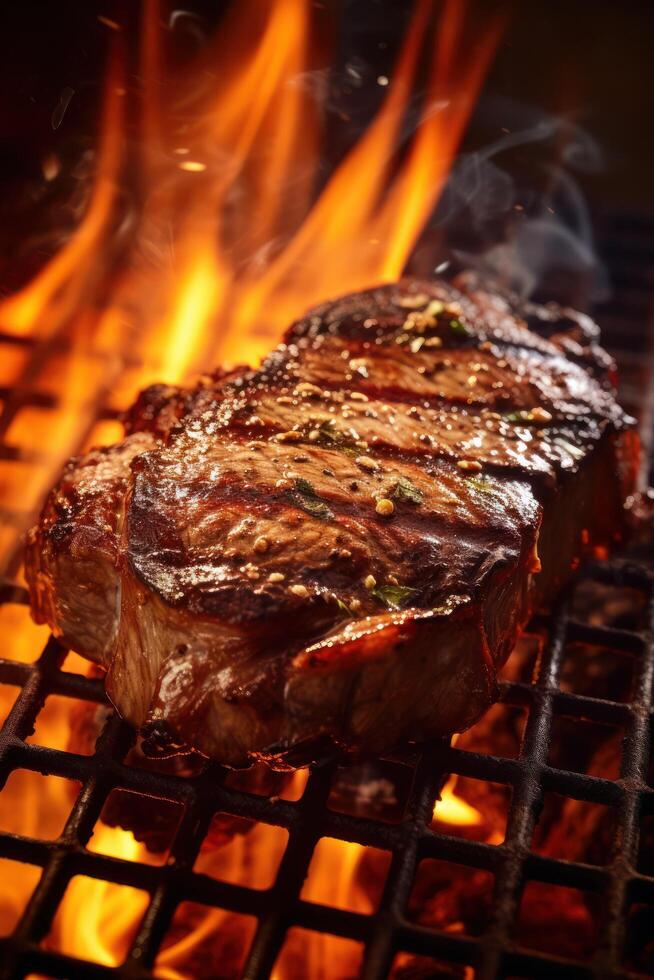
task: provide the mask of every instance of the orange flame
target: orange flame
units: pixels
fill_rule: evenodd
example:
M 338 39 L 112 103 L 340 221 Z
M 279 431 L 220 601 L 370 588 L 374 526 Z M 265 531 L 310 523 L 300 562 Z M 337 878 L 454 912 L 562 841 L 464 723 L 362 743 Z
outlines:
M 9 509 L 16 530 L 4 548 L 16 552 L 19 538 L 63 462 L 83 442 L 95 411 L 119 387 L 121 372 L 129 382 L 117 408 L 125 408 L 138 389 L 155 380 L 175 383 L 218 362 L 256 362 L 279 338 L 282 329 L 307 308 L 334 295 L 398 278 L 438 197 L 498 37 L 498 23 L 486 27 L 473 44 L 465 2 L 418 0 L 381 108 L 367 131 L 348 153 L 314 201 L 321 153 L 321 106 L 307 81 L 327 60 L 313 39 L 311 5 L 307 0 L 246 0 L 233 6 L 202 61 L 184 78 L 165 78 L 157 0 L 144 0 L 140 76 L 142 146 L 137 162 L 125 160 L 124 118 L 133 92 L 125 91 L 125 58 L 117 47 L 110 61 L 95 182 L 85 216 L 72 236 L 29 285 L 0 304 L 0 326 L 8 335 L 65 338 L 55 371 L 36 385 L 54 386 L 61 402 L 58 412 L 43 415 L 38 442 L 45 458 L 40 470 L 27 470 L 15 481 L 0 462 L 0 505 Z M 430 58 L 420 117 L 411 140 L 402 148 L 401 129 L 426 56 Z M 143 188 L 142 199 L 127 214 L 118 187 L 129 179 L 129 188 Z M 16 384 L 34 378 L 19 371 L 7 380 Z M 122 32 L 111 31 L 118 46 Z M 207 95 L 206 78 L 215 81 Z M 124 371 L 126 354 L 132 369 Z
M 498 23 L 485 27 L 473 45 L 466 2 L 418 0 L 379 114 L 315 197 L 321 151 L 321 106 L 306 82 L 325 60 L 313 36 L 310 0 L 245 0 L 232 6 L 218 36 L 186 79 L 174 78 L 174 94 L 164 68 L 157 0 L 143 0 L 141 146 L 138 174 L 130 161 L 130 184 L 145 189 L 137 209 L 125 214 L 118 190 L 127 177 L 124 151 L 126 103 L 135 94 L 126 91 L 124 59 L 117 48 L 110 62 L 95 179 L 84 217 L 71 237 L 27 287 L 0 303 L 0 326 L 6 334 L 43 340 L 57 335 L 65 340 L 50 373 L 36 378 L 37 389 L 56 393 L 57 409 L 38 410 L 12 405 L 7 440 L 18 448 L 37 446 L 43 461 L 14 478 L 14 462 L 0 462 L 0 504 L 13 519 L 0 540 L 0 562 L 17 552 L 19 538 L 64 459 L 83 444 L 116 438 L 114 424 L 91 425 L 100 404 L 124 409 L 140 387 L 155 380 L 175 383 L 221 359 L 255 362 L 278 340 L 281 330 L 308 307 L 332 296 L 398 278 L 440 193 L 498 37 Z M 70 885 L 48 941 L 68 952 L 109 966 L 124 957 L 148 898 L 93 879 L 77 878 Z M 366 911 L 368 899 L 356 886 L 359 857 L 356 846 L 332 840 L 325 862 L 339 874 L 321 872 L 307 893 L 316 900 Z M 66 815 L 70 797 L 52 784 L 39 807 L 33 804 L 34 774 L 27 774 L 31 788 L 0 795 L 0 812 L 19 833 L 47 835 L 46 814 Z M 229 912 L 208 911 L 198 925 L 159 954 L 157 975 L 179 980 L 194 949 L 218 942 L 232 927 Z M 248 866 L 279 860 L 279 844 L 259 825 L 228 851 L 216 850 L 202 870 L 221 876 L 238 866 L 242 884 L 254 884 Z M 291 977 L 293 956 L 311 966 L 311 976 L 343 976 L 353 962 L 326 937 L 298 937 L 276 967 L 276 980 Z M 93 839 L 107 853 L 129 860 L 149 861 L 147 851 L 128 833 L 99 825 Z M 426 57 L 430 58 L 420 118 L 408 145 L 401 146 L 401 130 Z M 477 823 L 480 816 L 447 785 L 438 818 L 464 824 Z M 0 921 L 15 919 L 35 883 L 20 872 L 0 907 Z M 6 379 L 10 385 L 34 376 L 29 364 Z M 65 711 L 52 726 L 69 724 Z M 20 635 L 31 640 L 29 625 Z
M 455 793 L 458 776 L 452 775 L 441 792 L 441 797 L 434 806 L 433 818 L 443 823 L 458 826 L 479 826 L 482 822 L 482 817 L 479 811 Z

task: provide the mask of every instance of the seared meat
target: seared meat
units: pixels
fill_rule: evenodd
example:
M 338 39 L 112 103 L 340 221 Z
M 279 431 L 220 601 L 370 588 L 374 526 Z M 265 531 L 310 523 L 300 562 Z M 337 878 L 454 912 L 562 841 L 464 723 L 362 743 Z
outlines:
M 180 817 L 180 806 L 167 801 L 116 787 L 106 800 L 100 818 L 105 825 L 127 829 L 152 852 L 157 853 L 168 849 L 176 831 Z M 111 712 L 107 705 L 81 701 L 75 703 L 70 715 L 70 730 L 66 751 L 88 755 L 92 753 Z M 155 758 L 144 754 L 141 743 L 138 739 L 126 755 L 125 764 L 152 772 L 158 772 L 180 780 L 196 778 L 207 767 L 207 760 L 195 752 L 171 757 Z M 246 770 L 227 774 L 226 785 L 247 793 L 269 797 L 283 792 L 293 780 L 294 774 L 287 772 L 276 772 L 260 762 Z M 202 844 L 202 851 L 210 851 L 222 846 L 238 834 L 248 833 L 253 823 L 245 818 L 220 812 L 214 816 Z M 77 784 L 69 782 L 71 805 L 77 794 Z
M 612 395 L 609 359 L 597 348 L 591 321 L 551 308 L 529 307 L 530 330 L 516 305 L 462 280 L 463 291 L 443 282 L 404 281 L 324 304 L 294 325 L 260 370 L 208 377 L 191 390 L 156 387 L 143 394 L 128 417 L 125 442 L 72 461 L 46 503 L 39 525 L 29 535 L 27 565 L 34 614 L 72 647 L 106 668 L 108 693 L 122 715 L 162 746 L 184 743 L 233 767 L 261 757 L 275 765 L 301 764 L 331 749 L 381 752 L 401 741 L 446 735 L 471 725 L 493 699 L 496 676 L 534 602 L 548 601 L 585 550 L 619 536 L 624 499 L 635 479 L 638 441 Z

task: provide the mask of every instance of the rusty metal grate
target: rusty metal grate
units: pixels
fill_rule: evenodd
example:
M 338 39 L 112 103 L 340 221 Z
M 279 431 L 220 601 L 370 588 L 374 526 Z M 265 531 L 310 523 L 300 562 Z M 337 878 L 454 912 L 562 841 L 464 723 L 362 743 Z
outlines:
M 35 972 L 55 977 L 148 977 L 175 910 L 185 900 L 255 916 L 259 920 L 243 974 L 249 978 L 268 978 L 289 927 L 299 926 L 365 943 L 364 978 L 387 977 L 396 952 L 406 951 L 447 963 L 471 965 L 477 977 L 636 977 L 623 966 L 627 909 L 634 902 L 654 906 L 654 879 L 636 869 L 641 817 L 654 813 L 654 789 L 647 784 L 654 656 L 654 606 L 652 573 L 635 563 L 616 562 L 593 565 L 578 582 L 592 579 L 635 589 L 648 603 L 649 629 L 633 630 L 589 625 L 571 617 L 569 594 L 545 621 L 549 639 L 532 682 L 503 683 L 502 700 L 529 712 L 518 758 L 479 754 L 440 743 L 400 761 L 411 769 L 411 786 L 402 820 L 396 825 L 333 811 L 327 805 L 335 771 L 331 765 L 312 771 L 302 797 L 296 802 L 253 795 L 224 785 L 226 771 L 213 764 L 193 779 L 167 775 L 124 764 L 134 735 L 115 715 L 110 717 L 90 757 L 26 743 L 46 696 L 52 693 L 94 702 L 104 701 L 102 682 L 60 669 L 65 652 L 53 638 L 33 665 L 0 659 L 0 682 L 22 687 L 0 736 L 0 781 L 19 768 L 79 781 L 82 785 L 60 838 L 51 842 L 0 833 L 0 856 L 42 867 L 41 877 L 13 934 L 0 941 L 0 960 L 6 977 L 23 977 Z M 116 968 L 81 961 L 41 946 L 70 879 L 79 874 L 145 890 L 151 897 L 125 962 Z M 592 961 L 575 961 L 517 946 L 512 938 L 522 888 L 527 881 L 547 882 L 592 892 L 599 907 L 600 941 Z M 418 862 L 425 858 L 443 859 L 495 874 L 493 909 L 481 936 L 464 936 L 417 925 L 405 915 Z M 86 846 L 111 790 L 118 787 L 185 805 L 166 866 L 157 867 L 93 853 Z M 228 813 L 285 828 L 290 837 L 273 886 L 263 891 L 212 879 L 192 869 L 214 813 Z M 369 915 L 318 905 L 299 897 L 315 846 L 323 835 L 391 852 L 390 866 L 378 912 Z M 544 791 L 609 806 L 616 816 L 611 861 L 602 867 L 538 855 L 532 848 L 532 835 Z M 499 846 L 443 835 L 428 826 L 445 772 L 505 784 L 513 788 L 505 841 Z M 619 779 L 613 780 L 553 767 L 548 762 L 554 718 L 560 716 L 618 726 L 624 731 Z M 635 673 L 631 700 L 622 703 L 566 692 L 559 685 L 562 657 L 570 641 L 602 646 L 632 659 Z M 0 591 L 0 603 L 27 603 L 24 589 L 9 584 Z

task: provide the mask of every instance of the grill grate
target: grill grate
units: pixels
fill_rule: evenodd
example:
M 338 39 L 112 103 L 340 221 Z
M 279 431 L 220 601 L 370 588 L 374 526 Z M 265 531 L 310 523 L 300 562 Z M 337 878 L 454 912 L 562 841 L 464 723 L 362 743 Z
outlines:
M 134 735 L 116 716 L 109 717 L 93 754 L 87 756 L 27 742 L 48 695 L 61 695 L 97 704 L 105 703 L 102 682 L 62 668 L 66 652 L 51 637 L 35 664 L 0 658 L 0 685 L 18 685 L 20 692 L 0 734 L 0 788 L 19 768 L 76 781 L 82 785 L 60 836 L 53 841 L 0 832 L 0 856 L 43 869 L 23 914 L 11 935 L 0 939 L 0 976 L 103 977 L 145 978 L 153 975 L 155 959 L 180 904 L 189 901 L 256 917 L 257 925 L 243 974 L 249 978 L 269 977 L 289 929 L 295 926 L 352 939 L 366 945 L 362 973 L 366 980 L 388 976 L 398 950 L 435 959 L 437 976 L 449 976 L 446 964 L 462 965 L 455 976 L 498 977 L 632 978 L 624 958 L 629 907 L 637 903 L 654 907 L 654 879 L 640 870 L 638 847 L 644 820 L 654 817 L 654 790 L 647 781 L 654 667 L 654 585 L 651 570 L 638 563 L 610 562 L 589 567 L 548 618 L 537 623 L 549 638 L 532 681 L 503 682 L 502 702 L 528 712 L 519 757 L 477 753 L 441 743 L 392 760 L 407 771 L 411 787 L 399 824 L 330 810 L 329 797 L 338 775 L 335 765 L 313 771 L 299 800 L 270 799 L 229 787 L 225 770 L 213 764 L 192 779 L 160 773 L 126 763 Z M 42 945 L 71 879 L 77 874 L 144 890 L 150 899 L 125 961 L 117 969 L 77 959 Z M 518 946 L 514 935 L 523 888 L 530 881 L 573 887 L 594 895 L 601 938 L 592 960 L 573 960 Z M 431 857 L 495 875 L 495 892 L 489 917 L 480 935 L 469 936 L 418 925 L 406 913 L 420 861 Z M 193 867 L 217 811 L 287 829 L 289 839 L 272 887 L 262 891 L 199 874 Z M 104 856 L 87 847 L 111 791 L 121 788 L 184 806 L 165 867 Z M 370 915 L 320 905 L 299 896 L 317 843 L 325 836 L 383 850 L 392 856 L 378 911 Z M 615 817 L 610 859 L 603 867 L 541 855 L 531 841 L 545 793 L 608 806 Z M 632 282 L 620 282 L 620 267 L 615 274 L 618 303 L 600 313 L 605 338 L 622 365 L 623 401 L 639 413 L 645 445 L 651 447 L 652 409 L 650 333 L 642 328 L 651 318 L 650 288 L 643 290 L 644 306 L 632 313 L 621 302 L 633 290 Z M 430 827 L 433 806 L 447 773 L 508 786 L 512 793 L 504 843 L 497 845 L 444 834 Z M 624 731 L 618 780 L 553 767 L 549 755 L 559 716 L 616 726 Z M 27 408 L 55 410 L 58 399 L 39 384 L 39 367 L 56 351 L 57 338 L 47 351 L 37 342 L 0 333 L 1 352 L 24 348 L 26 368 L 0 390 L 0 467 L 26 461 L 26 449 L 12 446 L 5 438 L 13 419 Z M 576 642 L 600 646 L 632 659 L 635 671 L 631 701 L 605 700 L 563 690 L 560 681 L 567 645 Z M 573 618 L 571 610 L 575 592 L 588 579 L 635 588 L 649 605 L 649 629 L 641 631 L 590 626 Z M 101 363 L 101 352 L 89 351 L 89 370 L 98 361 L 100 379 L 92 384 L 78 422 L 79 445 L 84 442 L 98 419 L 98 405 L 108 406 L 99 418 L 116 418 L 109 396 L 119 367 Z M 8 530 L 9 575 L 16 574 L 20 558 L 20 531 L 32 521 L 33 504 L 20 498 L 26 512 L 0 511 Z M 10 582 L 0 588 L 0 609 L 27 604 L 26 591 Z M 624 229 L 608 229 L 612 268 L 634 226 L 630 219 Z M 643 236 L 645 252 L 626 267 L 625 275 L 651 273 L 653 257 L 647 236 Z M 34 463 L 49 452 L 46 439 Z
M 362 977 L 386 977 L 398 950 L 473 967 L 478 978 L 542 976 L 615 978 L 633 976 L 622 964 L 628 906 L 633 902 L 654 905 L 654 879 L 636 870 L 641 816 L 654 812 L 654 791 L 646 782 L 654 660 L 652 575 L 636 563 L 615 562 L 592 565 L 582 577 L 636 589 L 648 602 L 650 630 L 636 631 L 588 625 L 571 617 L 569 594 L 545 621 L 549 639 L 532 682 L 503 682 L 502 701 L 529 712 L 519 757 L 511 759 L 468 751 L 441 743 L 399 761 L 412 768 L 412 784 L 402 820 L 396 825 L 330 810 L 327 803 L 336 770 L 332 765 L 312 771 L 301 799 L 295 802 L 252 795 L 225 785 L 226 771 L 213 764 L 193 778 L 163 774 L 124 763 L 134 735 L 115 715 L 110 717 L 91 756 L 26 743 L 46 696 L 52 693 L 99 703 L 104 700 L 102 682 L 60 668 L 66 653 L 52 637 L 34 665 L 0 659 L 0 682 L 22 687 L 0 736 L 0 778 L 3 783 L 18 767 L 79 781 L 82 786 L 60 837 L 52 842 L 0 833 L 0 856 L 36 865 L 44 869 L 14 933 L 0 942 L 0 957 L 6 977 L 23 977 L 35 972 L 55 977 L 148 977 L 176 908 L 183 900 L 256 916 L 258 923 L 243 975 L 249 978 L 269 977 L 289 927 L 296 926 L 355 940 L 366 945 Z M 41 947 L 70 878 L 79 874 L 147 891 L 151 897 L 125 962 L 114 970 Z M 568 886 L 593 893 L 598 904 L 601 941 L 592 961 L 584 962 L 518 947 L 512 939 L 522 888 L 528 880 Z M 495 873 L 493 909 L 484 932 L 475 938 L 413 924 L 405 914 L 419 860 L 436 858 Z M 110 792 L 117 787 L 185 805 L 166 866 L 157 867 L 93 853 L 86 846 Z M 286 828 L 290 837 L 273 886 L 262 891 L 213 879 L 192 869 L 215 812 L 227 813 Z M 388 851 L 393 855 L 378 912 L 369 915 L 328 907 L 299 898 L 315 845 L 323 835 Z M 532 836 L 544 791 L 612 807 L 616 818 L 612 861 L 603 867 L 543 856 L 533 851 Z M 505 841 L 499 846 L 446 835 L 429 828 L 433 807 L 446 773 L 506 784 L 513 789 Z M 620 726 L 624 731 L 619 779 L 615 781 L 548 765 L 554 718 L 561 716 Z M 558 684 L 564 651 L 570 641 L 605 647 L 633 660 L 635 672 L 632 701 L 620 702 L 567 693 Z M 1 603 L 27 603 L 25 591 L 9 584 L 0 594 Z

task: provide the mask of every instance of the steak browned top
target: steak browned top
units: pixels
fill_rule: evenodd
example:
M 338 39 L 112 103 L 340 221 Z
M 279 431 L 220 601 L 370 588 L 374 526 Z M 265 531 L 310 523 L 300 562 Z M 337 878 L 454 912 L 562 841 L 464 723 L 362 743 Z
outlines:
M 31 545 L 30 574 L 35 610 L 70 642 L 110 667 L 109 691 L 120 709 L 137 724 L 162 721 L 179 737 L 233 764 L 327 734 L 337 743 L 385 745 L 369 715 L 390 677 L 374 674 L 374 694 L 363 695 L 360 718 L 352 685 L 362 693 L 372 681 L 369 667 L 387 656 L 400 689 L 432 643 L 445 635 L 460 664 L 458 702 L 450 689 L 436 711 L 417 686 L 395 724 L 387 719 L 388 739 L 436 733 L 471 721 L 489 699 L 493 674 L 529 608 L 530 576 L 539 569 L 537 545 L 543 510 L 610 439 L 612 460 L 626 467 L 611 501 L 630 483 L 633 456 L 622 442 L 625 419 L 614 400 L 609 378 L 611 366 L 585 319 L 534 306 L 525 311 L 537 329 L 529 329 L 516 307 L 468 282 L 466 294 L 445 283 L 411 280 L 343 298 L 313 311 L 295 324 L 260 369 L 205 378 L 195 389 L 149 388 L 128 416 L 126 447 L 74 464 L 48 503 Z M 85 561 L 98 569 L 91 597 L 108 603 L 117 626 L 100 654 L 78 623 L 90 593 L 61 580 L 74 575 L 74 547 L 79 550 L 80 522 L 84 524 Z M 564 575 L 578 543 L 596 533 L 596 511 L 585 501 L 575 539 L 548 571 L 552 583 Z M 97 533 L 108 500 L 114 517 Z M 441 677 L 430 664 L 424 677 Z M 205 731 L 221 724 L 222 736 Z
M 483 567 L 521 551 L 525 530 L 539 524 L 538 490 L 576 466 L 607 426 L 623 422 L 610 389 L 565 358 L 557 346 L 530 331 L 505 309 L 486 311 L 439 283 L 413 283 L 407 288 L 385 287 L 326 305 L 295 325 L 261 370 L 202 391 L 180 430 L 166 445 L 137 459 L 127 521 L 126 553 L 139 578 L 171 604 L 188 604 L 195 612 L 274 630 L 275 617 L 306 616 L 318 632 L 347 615 L 343 605 L 371 615 L 389 605 L 431 607 L 450 594 L 468 594 L 483 584 Z M 379 500 L 390 500 L 392 514 L 379 513 Z M 377 585 L 366 588 L 369 575 Z

